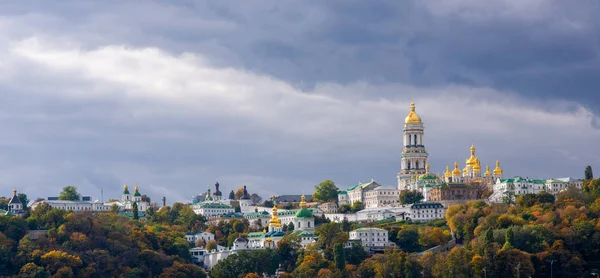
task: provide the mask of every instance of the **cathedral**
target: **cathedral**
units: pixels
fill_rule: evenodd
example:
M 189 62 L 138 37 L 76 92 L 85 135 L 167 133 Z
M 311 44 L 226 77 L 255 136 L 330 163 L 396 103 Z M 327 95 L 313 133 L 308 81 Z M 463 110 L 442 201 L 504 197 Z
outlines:
M 428 160 L 428 154 L 425 147 L 424 140 L 425 131 L 423 123 L 420 116 L 416 112 L 415 102 L 411 102 L 410 111 L 408 115 L 405 119 L 403 133 L 403 149 L 401 153 L 401 168 L 397 176 L 399 190 L 421 190 L 426 187 L 434 187 L 443 184 L 465 184 L 478 183 L 488 185 L 492 185 L 495 181 L 503 177 L 503 171 L 500 167 L 500 162 L 496 161 L 496 168 L 491 172 L 489 166 L 485 166 L 485 172 L 482 171 L 481 161 L 476 155 L 476 149 L 473 144 L 470 149 L 470 156 L 466 159 L 465 166 L 462 171 L 459 168 L 459 163 L 455 161 L 453 170 L 451 172 L 449 166 L 446 167 L 446 172 L 442 175 L 435 175 L 430 172 L 430 166 Z

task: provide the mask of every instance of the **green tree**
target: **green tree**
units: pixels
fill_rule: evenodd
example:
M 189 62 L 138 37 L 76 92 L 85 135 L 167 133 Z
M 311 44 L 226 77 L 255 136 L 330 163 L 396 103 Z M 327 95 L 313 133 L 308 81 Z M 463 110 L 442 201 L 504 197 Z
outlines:
M 316 200 L 321 202 L 336 201 L 339 190 L 337 186 L 335 185 L 333 181 L 329 180 L 326 180 L 315 186 L 315 191 L 312 196 Z
M 80 200 L 80 195 L 77 191 L 77 188 L 74 186 L 65 186 L 62 191 L 59 195 L 58 199 L 61 200 L 67 200 L 76 201 Z
M 369 256 L 369 255 L 361 244 L 357 242 L 353 242 L 350 248 L 345 252 L 346 258 L 346 263 L 354 265 L 358 265 Z
M 205 249 L 209 251 L 216 250 L 217 248 L 217 242 L 215 240 L 211 240 L 207 243 L 206 244 Z
M 325 257 L 331 260 L 332 259 L 333 251 L 335 244 L 340 243 L 345 244 L 348 240 L 348 235 L 341 230 L 341 223 L 325 223 L 318 228 L 317 228 L 315 232 L 318 238 L 318 243 L 324 251 Z
M 405 251 L 410 253 L 412 252 L 416 252 L 420 251 L 419 238 L 419 234 L 417 228 L 415 227 L 408 226 L 399 231 L 397 235 L 397 243 L 401 249 Z
M 334 258 L 335 264 L 338 270 L 343 271 L 345 268 L 345 261 L 344 248 L 342 244 L 340 243 L 336 243 L 334 249 Z
M 110 212 L 116 214 L 118 214 L 119 210 L 119 206 L 117 204 L 113 204 L 110 209 Z
M 23 209 L 26 210 L 29 208 L 27 206 L 29 202 L 27 195 L 24 193 L 18 193 L 17 195 L 19 199 L 22 203 L 23 205 Z
M 49 277 L 48 271 L 47 273 L 44 268 L 36 265 L 35 263 L 29 262 L 22 267 L 19 272 L 19 277 L 34 278 L 44 278 Z
M 351 210 L 352 212 L 356 212 L 361 210 L 364 209 L 364 206 L 362 202 L 360 201 L 355 201 L 352 205 Z
M 514 240 L 514 236 L 513 227 L 509 227 L 506 232 L 504 248 L 509 248 L 513 247 L 515 243 Z
M 593 179 L 593 174 L 592 167 L 588 165 L 585 169 L 584 176 L 585 180 L 589 180 Z
M 132 213 L 133 219 L 137 220 L 139 219 L 138 208 L 137 202 L 133 202 L 132 209 Z
M 424 198 L 421 192 L 414 190 L 405 190 L 400 193 L 400 195 L 399 200 L 401 204 L 409 204 L 420 203 Z
M 236 198 L 235 199 L 235 194 L 233 190 L 229 193 L 229 199 L 231 200 L 235 200 Z

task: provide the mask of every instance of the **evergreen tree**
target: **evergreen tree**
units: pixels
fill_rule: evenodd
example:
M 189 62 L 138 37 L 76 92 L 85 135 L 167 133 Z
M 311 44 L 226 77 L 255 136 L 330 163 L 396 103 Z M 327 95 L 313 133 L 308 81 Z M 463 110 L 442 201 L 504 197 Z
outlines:
M 137 202 L 133 202 L 132 209 L 132 215 L 133 219 L 138 220 L 139 218 Z
M 234 200 L 235 198 L 235 194 L 233 190 L 229 193 L 229 198 L 230 200 Z
M 294 222 L 290 222 L 290 223 L 287 227 L 287 231 L 294 231 L 295 227 L 293 223 Z
M 592 167 L 588 165 L 585 169 L 585 171 L 584 176 L 585 180 L 589 180 L 593 179 L 593 174 Z
M 343 271 L 345 268 L 345 258 L 343 245 L 341 243 L 337 243 L 334 248 L 334 259 L 336 267 L 341 271 Z
M 513 247 L 514 245 L 514 233 L 512 227 L 509 227 L 506 232 L 505 240 L 504 249 L 509 249 Z
M 488 244 L 494 241 L 493 234 L 493 230 L 490 228 L 486 230 L 485 237 L 485 243 Z

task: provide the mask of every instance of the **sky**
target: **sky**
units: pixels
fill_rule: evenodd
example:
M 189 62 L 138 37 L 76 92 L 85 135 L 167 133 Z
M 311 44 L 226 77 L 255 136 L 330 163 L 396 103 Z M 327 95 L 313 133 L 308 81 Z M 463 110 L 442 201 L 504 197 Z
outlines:
M 437 174 L 458 160 L 462 168 L 473 143 L 484 166 L 500 160 L 506 176 L 541 177 L 581 177 L 587 164 L 600 170 L 600 22 L 598 1 L 519 0 L 297 1 L 52 1 L 0 1 L 0 189 L 7 197 L 15 187 L 32 199 L 57 195 L 64 186 L 75 185 L 81 194 L 97 199 L 119 198 L 124 184 L 137 185 L 156 202 L 165 196 L 168 203 L 187 200 L 203 191 L 218 180 L 225 194 L 246 184 L 249 191 L 260 195 L 311 194 L 318 183 L 331 178 L 341 189 L 373 179 L 384 185 L 395 186 L 400 164 L 403 124 L 412 100 L 426 127 L 425 142 L 432 171 Z

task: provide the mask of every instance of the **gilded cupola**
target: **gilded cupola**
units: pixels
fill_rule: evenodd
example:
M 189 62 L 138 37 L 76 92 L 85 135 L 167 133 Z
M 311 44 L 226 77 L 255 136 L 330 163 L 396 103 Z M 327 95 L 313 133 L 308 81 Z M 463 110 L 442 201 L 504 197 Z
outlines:
M 493 172 L 495 174 L 493 175 L 499 176 L 503 175 L 503 171 L 500 167 L 500 162 L 498 161 L 496 161 L 496 167 Z
M 471 152 L 471 156 L 466 160 L 466 163 L 467 167 L 473 167 L 478 163 L 478 159 L 475 154 L 476 149 L 475 149 L 474 145 L 471 145 L 470 152 Z
M 405 124 L 420 124 L 422 123 L 421 119 L 417 114 L 415 111 L 415 106 L 414 102 L 411 102 L 410 110 L 411 108 L 411 110 L 407 117 L 405 119 Z
M 269 226 L 280 228 L 281 226 L 281 220 L 278 219 L 277 212 L 277 207 L 274 205 L 272 212 L 272 217 L 270 221 Z
M 459 166 L 458 162 L 455 162 L 455 167 L 452 173 L 453 178 L 454 177 L 457 177 L 461 175 L 461 172 L 458 167 Z
M 486 165 L 486 170 L 484 174 L 485 177 L 490 177 L 491 175 L 490 168 L 489 170 L 489 165 Z
M 444 173 L 444 177 L 448 178 L 452 177 L 452 173 L 450 171 L 450 167 L 448 166 L 446 166 L 446 172 Z

